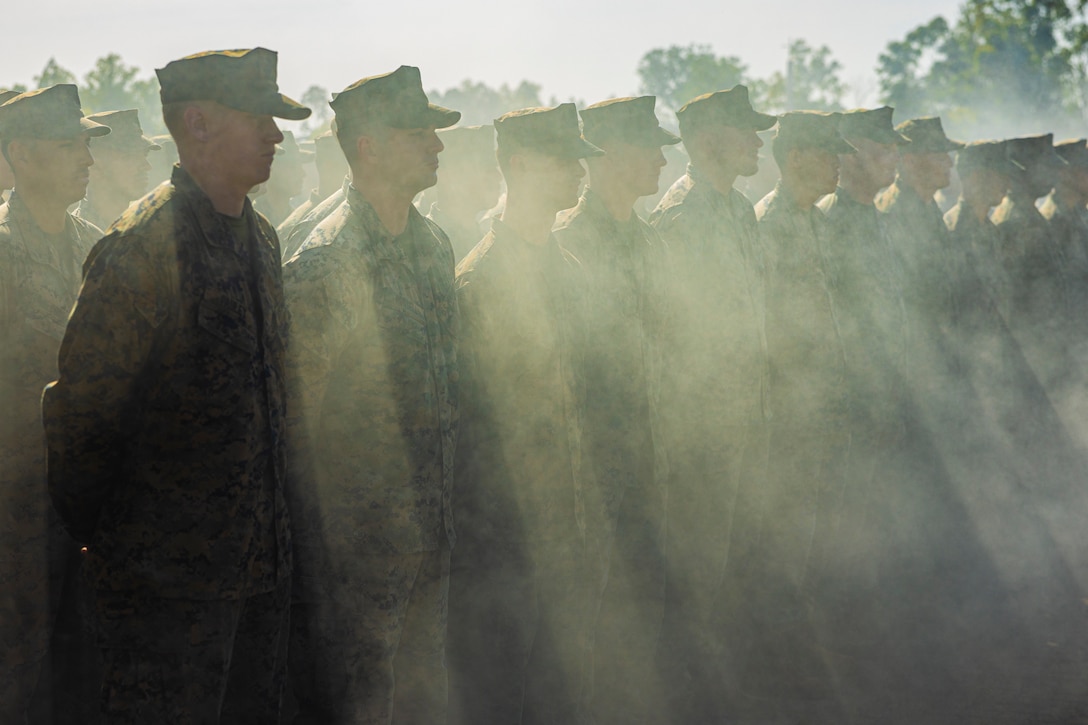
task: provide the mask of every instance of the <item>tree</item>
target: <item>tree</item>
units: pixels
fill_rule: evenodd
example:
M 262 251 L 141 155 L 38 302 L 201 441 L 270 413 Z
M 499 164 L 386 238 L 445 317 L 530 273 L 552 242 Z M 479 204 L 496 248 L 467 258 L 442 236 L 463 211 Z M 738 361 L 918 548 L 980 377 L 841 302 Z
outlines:
M 489 124 L 496 118 L 512 110 L 543 105 L 540 96 L 541 85 L 526 80 L 512 88 L 506 84 L 494 89 L 481 82 L 475 82 L 465 78 L 459 86 L 442 91 L 433 90 L 428 93 L 431 102 L 462 112 L 461 125 L 474 125 Z
M 300 102 L 313 110 L 310 117 L 303 122 L 304 133 L 312 134 L 318 130 L 323 128 L 331 122 L 332 112 L 329 102 L 331 95 L 327 89 L 318 85 L 312 85 L 301 95 Z
M 1086 111 L 1084 85 L 1088 39 L 1085 6 L 1088 0 L 967 0 L 953 24 L 940 17 L 911 31 L 904 40 L 890 43 L 880 58 L 878 72 L 885 101 L 896 107 L 901 118 L 937 113 L 965 132 L 984 133 L 1000 120 L 1002 133 L 1036 127 L 1040 118 L 1056 124 L 1075 116 L 1083 123 Z
M 63 68 L 56 62 L 55 58 L 51 57 L 46 64 L 40 75 L 34 77 L 34 82 L 37 88 L 44 88 L 63 83 L 72 84 L 76 83 L 76 78 L 74 74 Z
M 787 52 L 787 73 L 775 72 L 767 81 L 757 81 L 753 90 L 760 103 L 767 109 L 778 111 L 805 109 L 830 111 L 842 109 L 842 101 L 847 89 L 840 77 L 842 65 L 832 57 L 830 48 L 826 45 L 814 50 L 804 39 L 790 41 Z
M 676 46 L 648 51 L 640 60 L 637 70 L 641 83 L 639 92 L 656 96 L 661 105 L 674 112 L 694 97 L 710 92 L 729 88 L 746 81 L 747 67 L 736 56 L 718 57 L 713 53 L 709 45 L 694 44 L 686 47 Z
M 156 78 L 138 79 L 139 68 L 132 66 L 126 66 L 118 54 L 111 53 L 97 60 L 93 69 L 86 74 L 80 92 L 82 105 L 90 113 L 103 111 L 136 108 L 140 111 L 142 123 L 158 106 L 158 86 Z

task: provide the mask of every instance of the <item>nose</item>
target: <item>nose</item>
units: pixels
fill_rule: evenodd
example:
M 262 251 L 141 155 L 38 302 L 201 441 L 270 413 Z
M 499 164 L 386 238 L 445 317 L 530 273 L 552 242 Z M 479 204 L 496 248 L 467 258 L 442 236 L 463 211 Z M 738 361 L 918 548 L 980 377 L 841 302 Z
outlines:
M 266 139 L 273 144 L 279 144 L 283 142 L 284 136 L 282 132 L 276 124 L 272 116 L 265 116 L 266 128 Z
M 763 140 L 757 134 L 753 132 L 752 137 L 754 145 L 756 149 L 763 148 L 764 144 Z
M 662 149 L 658 147 L 658 151 L 655 160 L 656 165 L 659 169 L 664 167 L 667 163 Z

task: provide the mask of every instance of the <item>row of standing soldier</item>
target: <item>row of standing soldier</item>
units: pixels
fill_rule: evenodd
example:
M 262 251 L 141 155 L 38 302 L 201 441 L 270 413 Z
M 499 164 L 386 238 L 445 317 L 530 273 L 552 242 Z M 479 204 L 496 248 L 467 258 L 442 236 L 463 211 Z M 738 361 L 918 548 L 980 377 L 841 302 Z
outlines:
M 255 205 L 283 217 L 285 194 L 270 184 L 255 204 L 246 194 L 267 179 L 277 143 L 297 154 L 271 118 L 303 119 L 310 112 L 276 91 L 276 54 L 261 49 L 192 55 L 159 70 L 164 116 L 181 161 L 169 181 L 124 210 L 146 182 L 148 141 L 131 110 L 83 117 L 72 85 L 3 98 L 0 138 L 17 189 L 0 211 L 4 432 L 3 719 L 25 718 L 57 618 L 81 602 L 102 661 L 81 659 L 78 625 L 55 660 L 101 680 L 101 717 L 107 722 L 276 722 L 288 671 L 290 708 L 302 722 L 978 722 L 1069 721 L 1083 706 L 1083 555 L 1077 539 L 1082 501 L 1084 291 L 1088 152 L 1083 141 L 1053 146 L 1049 136 L 962 145 L 947 139 L 937 118 L 892 125 L 892 109 L 773 116 L 753 111 L 744 86 L 695 98 L 677 114 L 690 165 L 645 223 L 634 211 L 638 199 L 656 194 L 665 148 L 681 140 L 658 125 L 651 96 L 510 112 L 485 129 L 452 129 L 460 114 L 428 103 L 414 67 L 363 79 L 334 97 L 335 130 L 317 151 L 336 143 L 351 172 L 338 191 L 317 191 L 279 227 L 279 240 Z M 450 191 L 423 217 L 411 201 L 436 181 L 439 153 L 455 133 L 497 158 L 507 192 L 481 242 Z M 761 132 L 775 126 L 780 184 L 754 207 L 734 185 L 757 172 Z M 954 150 L 964 195 L 943 221 L 932 196 L 947 185 Z M 488 163 L 458 193 L 480 209 L 488 200 Z M 116 169 L 70 216 L 65 209 L 85 195 L 90 163 Z M 37 399 L 51 379 L 42 402 L 48 454 L 48 496 Z

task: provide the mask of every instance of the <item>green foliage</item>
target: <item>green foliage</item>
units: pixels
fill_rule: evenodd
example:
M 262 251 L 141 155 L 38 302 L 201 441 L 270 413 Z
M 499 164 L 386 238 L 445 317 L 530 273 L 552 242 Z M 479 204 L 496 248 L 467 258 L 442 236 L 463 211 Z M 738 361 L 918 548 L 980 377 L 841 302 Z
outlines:
M 496 90 L 481 82 L 476 82 L 466 79 L 459 86 L 442 91 L 431 90 L 428 94 L 430 102 L 462 112 L 461 125 L 474 125 L 489 124 L 496 118 L 507 112 L 518 109 L 543 105 L 540 97 L 541 85 L 523 80 L 516 88 L 504 84 Z
M 76 78 L 74 74 L 63 68 L 56 62 L 55 58 L 51 57 L 46 64 L 40 75 L 34 77 L 34 81 L 36 88 L 44 88 L 63 83 L 72 84 L 76 83 Z
M 879 59 L 878 73 L 884 101 L 896 107 L 898 118 L 939 114 L 966 132 L 991 127 L 998 118 L 1010 129 L 1029 126 L 1038 118 L 1068 118 L 1071 114 L 1083 118 L 1086 108 L 1083 91 L 1088 30 L 1084 13 L 1086 0 L 968 0 L 961 8 L 958 16 L 952 24 L 940 17 L 912 30 L 903 40 L 890 43 Z
M 97 60 L 93 69 L 86 74 L 80 88 L 80 99 L 86 112 L 90 113 L 103 111 L 136 108 L 140 111 L 142 125 L 147 125 L 150 116 L 158 116 L 158 88 L 157 78 L 138 79 L 139 68 L 125 65 L 118 54 L 110 54 Z
M 842 109 L 842 101 L 847 89 L 840 77 L 842 66 L 831 54 L 830 48 L 826 45 L 815 49 L 802 39 L 790 41 L 787 53 L 787 73 L 776 72 L 766 80 L 755 80 L 752 92 L 763 110 L 779 112 L 802 109 L 831 111 Z
M 661 106 L 674 111 L 696 96 L 706 93 L 729 88 L 735 85 L 746 82 L 747 67 L 735 56 L 717 57 L 708 45 L 694 44 L 686 47 L 676 46 L 648 51 L 640 61 L 637 70 L 641 83 L 639 92 L 656 96 Z

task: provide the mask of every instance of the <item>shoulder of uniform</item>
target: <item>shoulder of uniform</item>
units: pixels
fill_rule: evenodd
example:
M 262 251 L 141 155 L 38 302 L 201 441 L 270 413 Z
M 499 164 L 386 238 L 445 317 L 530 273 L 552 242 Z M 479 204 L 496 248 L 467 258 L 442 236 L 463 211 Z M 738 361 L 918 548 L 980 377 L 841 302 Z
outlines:
M 165 210 L 170 206 L 175 194 L 175 188 L 170 182 L 164 182 L 140 199 L 129 206 L 126 210 L 110 227 L 111 236 L 126 236 L 147 225 L 155 223 L 163 216 Z
M 487 233 L 476 246 L 465 255 L 456 265 L 455 274 L 456 286 L 458 290 L 468 286 L 491 262 L 493 255 L 490 253 L 495 241 L 495 234 L 493 230 Z
M 297 254 L 319 247 L 336 246 L 343 236 L 346 229 L 352 219 L 352 212 L 349 204 L 345 201 L 318 223 L 309 233 L 300 246 Z

